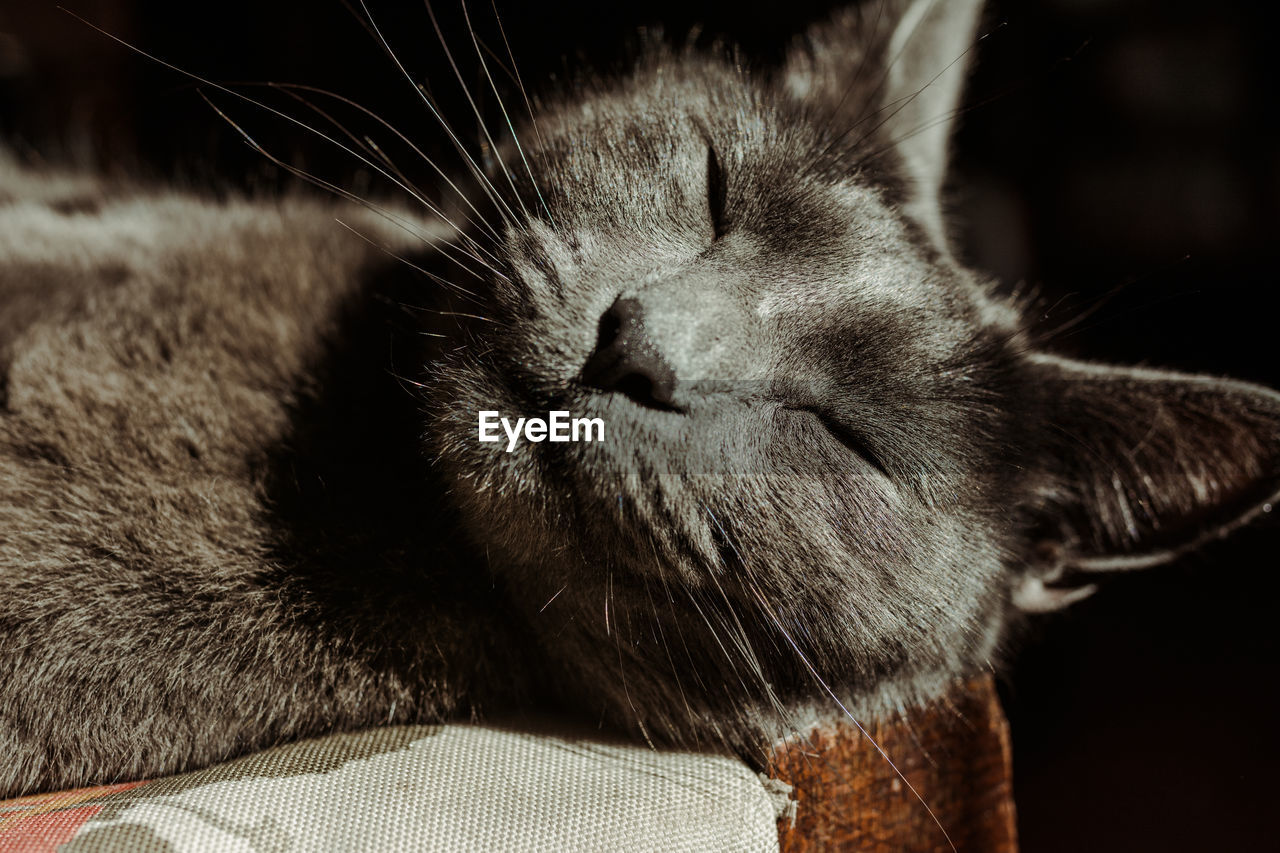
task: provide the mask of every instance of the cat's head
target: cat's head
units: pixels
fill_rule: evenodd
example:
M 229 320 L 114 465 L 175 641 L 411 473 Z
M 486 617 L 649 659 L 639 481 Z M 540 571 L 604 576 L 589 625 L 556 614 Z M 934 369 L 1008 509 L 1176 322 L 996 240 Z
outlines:
M 654 49 L 620 80 L 585 78 L 518 128 L 493 175 L 487 223 L 456 245 L 474 255 L 485 282 L 455 274 L 457 311 L 467 314 L 427 373 L 433 399 L 429 440 L 478 548 L 525 608 L 562 691 L 601 702 L 616 720 L 676 741 L 758 708 L 835 694 L 871 705 L 917 698 L 957 674 L 988 665 L 1011 612 L 1055 608 L 1088 593 L 1087 573 L 1158 563 L 1249 516 L 1280 488 L 1280 395 L 1243 383 L 1078 362 L 1040 352 L 1014 306 L 982 276 L 958 264 L 948 244 L 941 199 L 949 133 L 978 29 L 978 2 L 869 3 L 815 27 L 779 69 L 765 71 L 694 52 Z M 481 410 L 515 421 L 559 411 L 604 421 L 604 441 L 580 441 L 478 440 Z

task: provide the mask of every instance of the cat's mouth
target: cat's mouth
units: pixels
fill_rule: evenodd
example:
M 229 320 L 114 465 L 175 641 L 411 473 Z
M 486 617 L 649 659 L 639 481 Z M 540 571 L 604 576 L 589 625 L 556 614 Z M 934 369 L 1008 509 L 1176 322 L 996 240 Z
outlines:
M 712 576 L 730 574 L 747 549 L 735 537 L 735 528 L 754 530 L 778 527 L 777 515 L 833 505 L 832 488 L 847 495 L 891 492 L 886 470 L 831 413 L 817 408 L 818 392 L 803 393 L 767 379 L 681 381 L 636 344 L 625 353 L 610 352 L 608 333 L 594 351 L 578 358 L 521 334 L 485 350 L 460 352 L 436 371 L 434 419 L 428 434 L 437 463 L 450 475 L 453 495 L 485 548 L 508 562 L 541 566 L 574 564 L 595 576 L 603 565 L 617 567 L 620 575 L 682 577 L 695 586 Z
M 468 360 L 448 365 L 438 373 L 428 439 L 433 459 L 446 471 L 474 535 L 523 562 L 560 559 L 576 554 L 593 562 L 630 563 L 636 553 L 634 571 L 652 573 L 656 564 L 668 567 L 718 564 L 722 551 L 711 534 L 712 494 L 735 491 L 744 476 L 731 439 L 743 433 L 740 414 L 727 396 L 700 397 L 682 405 L 653 398 L 662 390 L 625 377 L 609 391 L 571 380 L 554 383 Z

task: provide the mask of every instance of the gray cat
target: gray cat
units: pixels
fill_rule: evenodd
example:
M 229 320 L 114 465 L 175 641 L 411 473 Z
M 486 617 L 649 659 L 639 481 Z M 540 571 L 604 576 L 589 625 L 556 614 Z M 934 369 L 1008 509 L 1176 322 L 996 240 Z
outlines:
M 0 756 L 0 795 L 176 772 L 305 735 L 388 723 L 464 718 L 538 706 L 597 717 L 655 743 L 729 748 L 758 763 L 772 741 L 835 707 L 861 718 L 930 699 L 956 677 L 997 666 L 1002 642 L 1022 612 L 1056 609 L 1091 593 L 1090 575 L 1158 564 L 1269 509 L 1280 485 L 1280 394 L 1242 382 L 1072 361 L 1039 350 L 1014 303 L 952 257 L 941 202 L 949 128 L 978 24 L 979 2 L 889 1 L 818 24 L 775 71 L 751 70 L 702 52 L 652 48 L 626 77 L 581 80 L 496 144 L 497 163 L 444 218 L 381 208 L 384 216 L 305 200 L 218 202 L 0 165 Z M 604 423 L 602 441 L 480 441 L 482 411 L 519 419 L 561 411 Z

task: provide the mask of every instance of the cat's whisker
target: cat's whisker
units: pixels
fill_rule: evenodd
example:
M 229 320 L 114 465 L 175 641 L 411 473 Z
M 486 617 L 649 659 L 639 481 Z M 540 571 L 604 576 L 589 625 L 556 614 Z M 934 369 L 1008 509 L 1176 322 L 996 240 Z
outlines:
M 360 204 L 441 253 L 479 280 L 484 280 L 460 260 L 444 250 L 451 245 L 448 241 L 435 238 L 414 227 L 405 217 L 396 215 L 386 208 L 361 197 L 344 188 L 290 164 L 272 154 L 254 139 L 251 135 L 201 92 L 200 95 L 218 115 L 234 129 L 254 151 L 275 165 L 298 178 L 350 201 Z M 462 250 L 469 257 L 483 264 L 480 259 Z
M 785 719 L 789 716 L 784 706 L 769 682 L 769 679 L 749 639 L 748 634 L 732 604 L 731 600 L 717 577 L 718 573 L 713 571 L 708 573 L 725 603 L 725 607 L 735 623 L 739 649 L 765 689 L 767 697 L 777 712 Z M 703 508 L 720 534 L 719 541 L 724 542 L 735 554 L 737 564 L 745 573 L 745 562 L 737 548 L 714 513 L 707 505 L 703 504 Z
M 480 130 L 488 144 L 526 220 L 529 218 L 529 213 L 515 186 L 514 180 L 501 155 L 499 147 L 489 131 L 479 108 L 457 65 L 436 17 L 430 0 L 424 0 L 425 7 L 445 56 L 454 72 L 456 79 L 476 118 Z M 464 2 L 463 7 L 465 16 L 466 10 Z M 470 28 L 469 17 L 467 23 Z
M 748 634 L 737 612 L 725 591 L 713 573 L 712 578 L 737 626 L 750 659 L 765 690 L 768 699 L 779 719 L 780 723 L 787 732 L 786 737 L 797 736 L 801 743 L 809 744 L 809 740 L 801 733 L 793 715 L 779 697 L 769 680 L 748 638 Z M 715 514 L 704 503 L 703 507 L 720 534 L 720 539 L 733 553 L 744 580 L 751 582 L 749 566 L 734 541 Z M 783 651 L 774 640 L 775 651 Z
M 702 607 L 698 600 L 694 590 L 686 585 L 682 585 L 682 590 L 690 601 L 699 616 L 705 624 L 708 632 L 732 667 L 733 671 L 744 691 L 748 690 L 745 682 L 739 672 L 733 656 L 724 645 L 714 624 Z
M 863 156 L 857 161 L 859 165 L 871 162 L 898 148 L 901 144 L 920 134 L 940 126 L 946 126 L 958 118 L 1007 97 L 1015 89 L 1011 87 L 983 99 L 945 112 L 934 118 L 920 124 L 892 140 L 883 147 Z M 856 151 L 857 145 L 868 137 L 863 137 L 860 141 L 849 148 Z M 980 36 L 979 41 L 988 37 L 991 33 Z M 894 105 L 889 103 L 885 107 Z
M 414 393 L 406 386 L 410 386 L 415 389 L 422 390 L 428 389 L 430 386 L 426 383 L 406 377 L 396 371 L 388 369 L 388 374 L 400 384 L 403 390 L 410 394 Z
M 297 84 L 283 84 L 273 83 L 268 85 L 282 89 L 291 89 L 310 92 L 332 98 L 363 113 L 380 124 L 418 155 L 470 209 L 478 220 L 464 214 L 465 218 L 497 241 L 498 237 L 497 232 L 470 199 L 438 164 L 396 127 L 366 107 L 340 94 L 322 88 Z
M 406 81 L 413 87 L 430 113 L 437 121 L 451 141 L 472 174 L 507 224 L 512 224 L 517 219 L 513 211 L 497 191 L 484 172 L 438 109 L 423 87 L 414 80 L 388 42 L 370 12 L 364 0 L 359 0 L 364 15 L 383 50 L 400 71 Z
M 387 168 L 408 184 L 409 180 L 399 168 L 389 154 L 368 134 L 364 134 L 362 137 L 366 149 L 376 156 Z
M 1003 21 L 990 31 L 981 34 L 963 51 L 917 89 L 895 99 L 882 103 L 875 109 L 860 116 L 834 139 L 827 143 L 813 160 L 815 166 L 822 161 L 855 130 L 867 122 L 887 112 L 882 119 L 845 148 L 846 151 L 856 151 L 881 128 L 891 121 L 903 110 L 909 106 L 934 83 L 977 48 L 980 43 L 1004 26 Z M 890 61 L 884 64 L 880 78 L 866 100 L 868 104 L 876 103 L 889 80 L 891 71 L 912 41 L 921 24 L 932 11 L 935 0 L 924 10 Z M 935 119 L 924 123 L 868 158 L 859 161 L 859 165 L 897 148 L 905 140 L 940 125 L 944 125 L 956 116 L 999 98 L 998 94 L 979 103 L 951 110 Z
M 1093 329 L 1105 322 L 1110 322 L 1136 311 L 1144 311 L 1173 299 L 1188 296 L 1186 292 L 1173 292 L 1111 314 L 1106 318 L 1085 326 L 1079 327 L 1082 322 L 1091 317 L 1108 304 L 1117 296 L 1139 283 L 1152 279 L 1165 280 L 1170 274 L 1173 268 L 1190 260 L 1191 255 L 1184 255 L 1168 265 L 1131 276 L 1113 286 L 1105 293 L 1095 299 L 1090 306 L 1075 317 L 1049 332 L 1037 331 L 1037 338 L 1044 343 L 1055 342 Z
M 461 5 L 466 25 L 476 51 L 477 58 L 494 94 L 532 186 L 545 213 L 554 229 L 555 225 L 553 218 L 520 142 L 513 123 L 486 63 L 476 34 L 471 22 L 466 1 L 462 0 Z M 513 193 L 515 188 L 512 182 Z
M 891 121 L 901 112 L 909 106 L 932 85 L 958 63 L 965 59 L 977 47 L 977 43 L 986 35 L 978 39 L 964 51 L 930 78 L 921 86 L 908 94 L 887 104 L 868 116 L 858 120 L 836 140 L 841 140 L 866 120 L 879 114 L 891 107 L 887 115 L 858 138 L 848 149 L 856 151 L 860 147 L 879 130 Z M 908 133 L 906 139 L 932 127 L 933 123 L 928 123 Z M 946 122 L 945 116 L 940 122 Z
M 432 214 L 438 217 L 451 227 L 474 251 L 486 253 L 496 264 L 497 258 L 441 210 L 426 199 L 425 194 L 406 177 L 395 165 L 388 155 L 368 137 L 362 140 L 344 126 L 334 117 L 291 89 L 300 87 L 270 83 L 266 86 L 279 90 L 303 104 L 331 123 L 357 145 L 363 148 L 373 156 L 378 157 L 396 177 L 392 178 L 385 172 L 381 172 L 407 191 Z M 464 213 L 464 217 L 475 226 L 475 221 Z
M 538 145 L 538 150 L 541 155 L 542 164 L 545 170 L 546 166 L 545 146 L 538 123 L 536 114 L 526 87 L 523 82 L 512 48 L 505 31 L 505 27 L 498 12 L 495 0 L 490 1 L 503 43 L 511 60 L 511 70 L 525 104 Z M 562 187 L 561 192 L 565 192 Z
M 886 62 L 881 62 L 881 72 L 876 84 L 864 99 L 866 105 L 876 104 L 889 81 L 892 70 L 917 34 L 921 25 L 937 0 L 931 0 L 929 5 L 913 24 L 911 30 L 902 41 L 893 57 Z M 861 115 L 838 136 L 827 144 L 815 158 L 815 163 L 820 162 L 829 154 L 855 129 L 870 117 L 877 115 L 891 105 L 883 104 L 875 110 Z M 859 78 L 867 60 L 864 56 L 863 63 L 855 73 Z M 844 103 L 848 95 L 847 91 L 840 103 Z M 838 113 L 838 108 L 832 111 L 833 116 Z M 884 10 L 884 2 L 879 9 Z
M 821 688 L 834 702 L 893 770 L 896 775 L 921 804 L 943 835 L 948 845 L 954 853 L 958 851 L 948 832 L 927 802 L 887 753 L 845 705 L 821 676 L 798 644 L 791 636 L 773 610 L 768 601 L 755 584 L 749 579 L 745 579 L 763 612 L 792 647 L 801 663 Z
M 168 62 L 116 36 L 73 12 L 63 9 L 69 14 L 96 31 L 133 52 L 174 72 L 248 103 L 282 119 L 328 142 L 376 171 L 394 183 L 429 210 L 447 220 L 419 193 L 399 181 L 376 163 L 325 133 L 293 116 L 250 96 Z M 201 97 L 257 151 L 277 165 L 307 181 L 334 191 L 339 191 L 336 185 L 308 174 L 267 153 L 248 133 L 201 93 Z M 350 193 L 345 193 L 347 197 L 362 203 L 369 204 Z
M 836 104 L 828 112 L 824 126 L 831 124 L 860 82 L 863 74 L 863 70 L 870 65 L 870 58 L 864 55 L 842 96 Z M 881 23 L 888 0 L 881 0 L 877 10 L 876 17 L 868 40 L 872 43 L 876 42 L 879 36 Z M 876 89 L 884 84 L 884 77 Z
M 776 718 L 778 729 L 772 737 L 784 739 L 788 749 L 792 748 L 789 738 L 796 737 L 800 743 L 813 746 L 797 724 L 794 716 L 781 700 L 759 664 L 747 632 L 731 603 L 726 596 L 725 605 L 736 624 L 730 624 L 721 611 L 708 605 L 709 612 L 715 615 L 722 630 L 745 661 L 750 665 Z M 744 682 L 733 657 L 724 645 L 719 644 L 745 692 L 750 690 Z M 690 594 L 696 609 L 700 609 L 696 600 Z M 843 776 L 836 767 L 831 769 L 838 775 Z M 740 748 L 741 744 L 730 744 L 734 749 Z M 713 637 L 716 631 L 712 628 Z
M 411 227 L 403 217 L 398 217 L 390 211 L 339 186 L 296 167 L 281 160 L 251 141 L 255 151 L 292 175 L 341 197 L 366 207 L 417 238 L 477 280 L 483 282 L 484 278 L 450 251 L 456 251 L 487 268 L 495 275 L 505 279 L 505 275 L 465 249 L 456 246 L 447 240 L 437 238 L 433 239 L 419 230 Z M 401 256 L 386 250 L 388 254 L 439 283 L 471 298 L 478 300 L 475 293 L 454 282 L 449 281 L 414 264 Z
M 938 764 L 924 744 L 916 727 L 912 722 L 905 703 L 899 700 L 894 703 L 894 710 L 898 716 L 897 723 L 905 729 L 916 750 L 931 767 L 937 768 Z M 954 704 L 948 701 L 948 707 L 955 709 Z
M 287 84 L 279 84 L 268 82 L 264 84 L 244 83 L 237 85 L 262 85 L 281 92 L 304 106 L 325 120 L 354 144 L 367 154 L 377 159 L 398 180 L 410 188 L 418 195 L 423 195 L 423 191 L 398 168 L 390 156 L 368 135 L 358 135 L 350 129 L 334 116 L 294 90 L 296 88 Z
M 567 589 L 568 583 L 559 588 L 539 609 L 538 612 L 541 613 L 545 611 L 557 597 Z
M 511 84 L 518 84 L 518 79 L 516 74 L 503 58 L 482 38 L 481 39 L 477 33 L 476 38 L 479 47 L 500 70 Z
M 671 653 L 664 631 L 656 602 L 653 597 L 650 581 L 647 575 L 641 575 L 643 584 L 653 617 L 653 622 L 656 627 L 659 639 L 667 659 L 670 664 L 672 673 L 694 735 L 694 744 L 700 746 L 700 738 L 698 733 L 697 720 L 684 688 L 679 669 Z M 652 548 L 652 537 L 650 543 Z
M 477 320 L 482 322 L 491 323 L 495 322 L 492 318 L 486 317 L 480 315 L 463 312 L 451 311 L 432 309 L 425 309 L 432 313 L 441 316 L 451 316 Z
M 612 569 L 610 569 L 605 594 L 605 615 L 606 635 L 613 634 L 618 661 L 619 675 L 626 700 L 631 709 L 632 716 L 643 737 L 650 749 L 657 750 L 656 745 L 650 734 L 642 716 L 635 705 L 630 692 L 626 676 L 625 660 L 622 649 L 621 625 L 617 624 L 616 614 L 614 627 L 618 630 L 611 630 L 609 620 L 609 606 L 613 598 L 613 580 Z
M 390 257 L 449 289 L 457 292 L 462 296 L 480 304 L 479 300 L 475 293 L 416 264 L 382 244 L 378 243 L 339 219 L 335 221 Z
M 457 151 L 463 158 L 472 177 L 484 177 L 476 174 L 476 166 L 437 110 L 421 85 L 412 80 L 386 42 L 371 18 L 360 12 L 347 0 L 339 0 L 343 6 L 395 64 L 421 97 L 428 101 L 427 106 L 452 140 Z M 461 190 L 448 175 L 428 156 L 397 129 L 371 111 L 355 102 L 346 100 L 351 106 L 362 111 L 385 126 L 421 157 L 472 210 L 484 225 L 485 231 L 497 241 L 497 232 L 480 211 L 476 208 L 469 195 Z M 319 93 L 341 98 L 340 96 L 322 89 L 315 89 Z M 481 182 L 481 189 L 493 200 L 488 188 Z
M 514 226 L 518 218 L 513 210 L 481 166 L 477 165 L 459 142 L 455 142 L 455 149 L 464 157 L 471 161 L 468 166 L 472 179 L 479 184 L 482 190 L 493 204 L 505 226 L 509 228 Z M 441 115 L 440 110 L 427 84 L 422 83 L 415 84 L 421 98 L 430 105 L 437 115 Z
M 695 662 L 681 626 L 681 618 L 676 609 L 674 596 L 666 572 L 659 569 L 659 579 L 662 583 L 673 622 L 691 669 L 704 695 L 708 692 L 707 686 L 701 675 L 700 669 Z M 655 565 L 661 565 L 652 538 L 650 537 L 650 545 L 654 555 Z
M 1059 325 L 1047 331 L 1037 331 L 1037 338 L 1046 343 L 1055 342 L 1067 332 L 1072 330 L 1094 315 L 1108 304 L 1128 286 L 1137 281 L 1137 277 L 1133 277 L 1092 300 L 1090 304 Z M 1043 316 L 1047 319 L 1051 311 L 1057 307 L 1056 304 L 1045 311 Z M 1086 330 L 1091 327 L 1076 330 L 1076 332 Z
M 705 611 L 692 589 L 685 589 L 695 609 L 707 624 L 710 633 L 733 670 L 744 692 L 751 693 L 729 648 L 724 645 L 708 613 L 716 615 L 723 634 L 727 637 L 764 690 L 767 699 L 783 728 L 793 734 L 799 734 L 799 728 L 769 680 L 751 642 L 749 634 L 723 588 L 716 580 L 716 585 L 729 617 L 724 616 L 720 608 L 709 606 Z

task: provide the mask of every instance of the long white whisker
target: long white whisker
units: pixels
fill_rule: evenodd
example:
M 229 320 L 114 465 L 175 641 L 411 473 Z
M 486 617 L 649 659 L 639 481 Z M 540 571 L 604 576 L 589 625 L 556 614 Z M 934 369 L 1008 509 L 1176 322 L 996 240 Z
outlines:
M 859 163 L 871 162 L 889 152 L 894 150 L 904 142 L 921 133 L 938 126 L 949 122 L 960 116 L 981 108 L 1006 96 L 1013 89 L 1007 89 L 979 101 L 951 109 L 934 118 L 928 120 L 905 132 L 882 147 L 859 159 Z
M 358 136 L 334 116 L 294 90 L 299 87 L 269 82 L 264 84 L 242 83 L 235 84 L 248 86 L 259 85 L 281 92 L 304 106 L 325 120 L 355 145 L 371 156 L 376 158 L 399 180 L 419 194 L 423 194 L 421 189 L 414 184 L 395 164 L 393 160 L 368 136 Z
M 631 709 L 633 718 L 650 749 L 656 750 L 656 746 L 649 733 L 643 718 L 638 712 L 630 694 L 625 672 L 625 666 L 621 643 L 621 625 L 617 621 L 617 613 L 615 607 L 615 626 L 617 630 L 612 632 L 614 636 L 619 666 L 619 674 L 627 701 Z M 609 620 L 609 606 L 613 598 L 612 570 L 610 570 L 605 601 L 605 612 L 606 634 L 610 633 Z
M 420 97 L 425 100 L 429 109 L 452 140 L 457 151 L 467 161 L 467 165 L 473 176 L 481 179 L 481 188 L 493 201 L 493 196 L 485 185 L 484 177 L 456 137 L 420 84 L 413 81 L 383 37 L 365 7 L 363 15 L 352 6 L 350 0 L 338 0 L 395 64 Z M 475 207 L 469 196 L 456 187 L 451 179 L 423 152 L 395 128 L 367 109 L 352 102 L 351 105 L 366 112 L 373 118 L 382 123 L 424 159 L 482 220 L 491 236 L 497 239 L 496 232 L 480 212 Z M 339 97 L 330 92 L 318 90 L 323 94 Z
M 691 589 L 686 588 L 685 592 L 690 601 L 707 626 L 708 630 L 729 663 L 742 688 L 745 695 L 750 695 L 750 690 L 747 686 L 742 674 L 739 670 L 734 657 L 723 643 L 719 634 L 716 630 L 714 625 L 702 607 Z
M 270 83 L 269 86 L 284 90 L 294 90 L 310 92 L 332 98 L 363 113 L 380 124 L 418 155 L 472 211 L 479 220 L 466 216 L 468 221 L 485 231 L 488 235 L 496 240 L 499 236 L 470 199 L 433 160 L 397 128 L 375 113 L 357 102 L 340 94 L 317 87 L 295 84 Z
M 918 18 L 895 54 L 889 61 L 884 63 L 879 79 L 864 100 L 863 109 L 875 103 L 889 79 L 890 71 L 917 33 L 921 24 L 931 10 L 932 2 L 930 8 Z M 815 163 L 819 162 L 853 131 L 865 121 L 886 109 L 890 105 L 883 105 L 869 113 L 861 116 L 822 149 L 814 159 Z M 867 61 L 864 57 L 864 64 L 860 66 L 858 76 Z M 847 91 L 841 103 L 848 97 Z M 878 30 L 879 17 L 876 26 Z
M 181 75 L 253 105 L 323 139 L 378 172 L 461 233 L 457 226 L 436 210 L 433 205 L 413 189 L 398 180 L 379 165 L 363 155 L 325 133 L 292 116 L 261 101 L 168 62 L 135 46 L 63 7 L 58 8 L 110 39 L 145 58 Z M 299 170 L 268 154 L 244 129 L 234 122 L 202 93 L 201 97 L 250 143 L 252 147 L 282 167 L 304 179 L 335 191 L 340 189 L 331 183 Z M 350 193 L 351 199 L 367 203 Z M 483 264 L 498 273 L 493 267 Z
M 478 125 L 502 171 L 526 219 L 529 217 L 528 211 L 519 195 L 510 172 L 502 158 L 500 152 L 485 123 L 482 114 L 462 76 L 437 20 L 430 0 L 424 0 L 424 4 L 439 42 L 461 88 L 477 120 Z M 466 12 L 464 4 L 464 16 Z
M 491 0 L 491 5 L 507 54 L 511 61 L 511 70 L 523 98 L 538 145 L 538 149 L 542 157 L 544 170 L 546 166 L 545 152 L 546 148 L 539 127 L 536 114 L 531 102 L 527 89 L 523 83 L 511 45 L 507 37 L 502 19 L 497 10 L 496 0 Z
M 659 578 L 666 594 L 669 610 L 686 657 L 690 664 L 694 675 L 702 689 L 704 694 L 707 693 L 707 686 L 694 660 L 681 626 L 681 621 L 675 608 L 674 597 L 666 573 L 659 568 Z M 660 565 L 658 556 L 651 536 L 649 543 L 654 556 L 655 565 Z
M 378 157 L 398 177 L 397 184 L 410 188 L 416 199 L 430 212 L 452 227 L 461 239 L 476 251 L 466 253 L 480 261 L 475 252 L 481 252 L 487 255 L 497 264 L 498 259 L 441 210 L 426 199 L 425 195 L 404 176 L 387 155 L 370 138 L 359 139 L 332 116 L 291 89 L 304 87 L 296 87 L 285 84 L 267 83 L 268 87 L 279 90 L 306 106 L 331 123 L 357 145 L 361 146 L 373 156 Z M 464 213 L 467 221 L 477 224 L 468 216 Z
M 395 252 L 386 246 L 373 240 L 363 233 L 349 225 L 341 219 L 334 219 L 337 223 L 395 260 L 426 276 L 437 283 L 475 301 L 478 301 L 474 293 L 453 282 L 427 270 Z M 436 311 L 442 314 L 447 312 Z
M 483 71 L 489 82 L 498 104 L 534 190 L 543 209 L 554 229 L 555 224 L 545 200 L 541 192 L 514 127 L 513 123 L 491 74 L 482 52 L 473 26 L 470 19 L 469 12 L 466 2 L 462 0 L 461 4 L 465 21 Z
M 870 58 L 864 55 L 854 75 L 838 103 L 829 113 L 827 121 L 831 122 L 839 112 L 861 80 L 864 69 L 870 64 Z M 882 0 L 877 10 L 876 17 L 868 38 L 870 42 L 874 43 L 879 33 L 880 26 L 887 0 Z M 875 92 L 883 85 L 883 77 L 876 89 L 872 93 L 870 97 L 874 97 Z
M 895 105 L 900 104 L 887 118 L 858 140 L 858 145 L 908 104 L 939 76 L 954 64 L 954 61 L 920 89 L 908 97 L 900 98 L 888 104 L 883 105 L 860 117 L 822 149 L 815 161 L 821 160 L 854 130 L 865 122 Z M 929 7 L 915 21 L 911 30 L 903 40 L 896 53 L 884 64 L 879 80 L 866 99 L 866 106 L 873 104 L 888 81 L 892 70 L 918 32 L 923 22 L 928 16 L 937 0 L 931 0 Z M 965 55 L 963 52 L 956 62 Z
M 247 144 L 261 156 L 298 178 L 355 203 L 362 205 L 431 247 L 456 264 L 463 270 L 479 280 L 484 280 L 460 259 L 452 255 L 447 249 L 461 251 L 468 257 L 486 266 L 482 260 L 447 241 L 429 236 L 413 226 L 410 222 L 381 206 L 367 200 L 346 189 L 290 164 L 272 154 L 257 142 L 240 126 L 201 92 L 200 95 L 216 113 L 243 137 Z M 448 283 L 464 293 L 475 296 L 454 283 Z M 496 269 L 490 268 L 493 273 L 506 278 Z
M 848 149 L 855 150 L 908 106 L 944 74 L 976 48 L 977 44 L 985 35 L 963 51 L 920 87 L 909 94 L 887 105 L 856 122 L 841 135 L 836 141 L 842 140 L 854 129 L 868 119 L 882 112 L 889 107 L 896 105 L 886 116 L 858 138 Z M 918 133 L 923 129 L 914 131 Z M 828 150 L 833 146 L 828 146 Z
M 782 723 L 793 732 L 797 732 L 799 728 L 792 723 L 793 717 L 773 688 L 755 651 L 748 638 L 747 632 L 730 599 L 714 572 L 710 572 L 711 577 L 736 625 L 741 640 L 740 645 L 744 654 L 764 686 L 769 700 Z M 748 568 L 738 549 L 710 507 L 704 504 L 703 509 L 711 519 L 720 533 L 722 539 L 734 553 L 744 573 Z
M 653 597 L 648 576 L 644 574 L 643 581 L 646 595 L 649 601 L 655 625 L 657 629 L 660 641 L 671 667 L 672 672 L 694 734 L 695 745 L 700 745 L 700 739 L 698 735 L 697 719 L 686 694 L 678 668 L 675 663 L 669 647 L 658 611 L 657 604 Z
M 495 188 L 436 107 L 433 101 L 419 84 L 415 83 L 396 54 L 392 49 L 370 13 L 365 0 L 358 0 L 372 29 L 383 49 L 417 93 L 429 111 L 449 137 L 479 183 L 482 189 L 499 210 L 505 221 L 512 222 L 516 219 L 515 214 L 497 192 Z
M 541 613 L 546 610 L 555 599 L 566 589 L 568 584 L 565 584 L 560 587 L 544 604 L 537 612 Z

